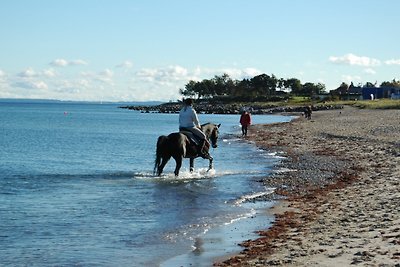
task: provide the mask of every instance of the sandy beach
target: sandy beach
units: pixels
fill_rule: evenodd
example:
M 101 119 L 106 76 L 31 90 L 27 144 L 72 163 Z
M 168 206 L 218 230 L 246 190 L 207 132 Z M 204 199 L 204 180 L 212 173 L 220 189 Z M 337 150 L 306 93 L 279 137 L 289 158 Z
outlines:
M 268 186 L 276 187 L 275 200 L 284 197 L 270 212 L 275 215 L 276 221 L 270 229 L 259 231 L 260 239 L 242 242 L 243 249 L 242 253 L 222 262 L 215 263 L 215 266 L 400 266 L 400 110 L 362 110 L 344 106 L 344 109 L 314 112 L 311 121 L 301 117 L 289 123 L 266 125 L 254 125 L 249 129 L 250 135 L 248 139 L 260 147 L 279 153 L 286 157 L 273 176 L 265 178 L 262 182 Z

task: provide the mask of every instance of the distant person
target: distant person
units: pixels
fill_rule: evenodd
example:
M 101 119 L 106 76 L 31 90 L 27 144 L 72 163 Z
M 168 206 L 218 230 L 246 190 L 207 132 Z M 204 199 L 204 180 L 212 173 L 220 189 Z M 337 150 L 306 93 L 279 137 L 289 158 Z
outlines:
M 205 135 L 201 129 L 201 126 L 196 112 L 193 106 L 193 99 L 189 98 L 184 100 L 184 104 L 183 108 L 179 111 L 179 131 L 188 131 L 194 134 L 199 140 L 199 152 L 202 157 L 208 155 L 207 149 L 210 145 L 207 140 Z
M 248 128 L 249 125 L 251 125 L 251 116 L 249 112 L 245 110 L 244 110 L 240 118 L 240 122 L 242 129 L 242 136 L 247 136 Z
M 304 111 L 305 118 L 309 120 L 311 120 L 312 108 L 311 106 L 307 106 Z

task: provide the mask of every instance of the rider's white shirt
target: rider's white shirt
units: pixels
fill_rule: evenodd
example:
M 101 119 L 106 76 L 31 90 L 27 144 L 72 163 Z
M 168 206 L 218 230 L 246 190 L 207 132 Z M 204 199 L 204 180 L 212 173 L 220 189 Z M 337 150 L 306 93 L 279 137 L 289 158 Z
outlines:
M 186 106 L 180 110 L 179 117 L 179 127 L 187 128 L 196 127 L 194 126 L 200 127 L 200 126 L 197 114 L 195 110 L 190 106 Z

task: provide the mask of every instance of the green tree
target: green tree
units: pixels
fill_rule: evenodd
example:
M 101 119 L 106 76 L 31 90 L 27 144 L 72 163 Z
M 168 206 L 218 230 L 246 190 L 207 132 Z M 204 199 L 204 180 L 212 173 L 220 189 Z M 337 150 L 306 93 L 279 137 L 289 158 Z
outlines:
M 283 90 L 286 89 L 285 86 L 285 79 L 281 78 L 277 80 L 277 89 Z
M 338 93 L 339 94 L 346 94 L 348 93 L 349 85 L 347 83 L 343 82 L 341 84 L 336 90 Z
M 206 79 L 203 80 L 203 81 L 199 83 L 198 88 L 197 88 L 200 93 L 199 94 L 199 98 L 205 97 L 206 98 L 210 98 L 214 96 L 215 94 L 215 84 L 212 80 Z
M 220 76 L 216 75 L 211 79 L 205 79 L 201 81 L 190 81 L 186 84 L 184 89 L 180 89 L 179 92 L 184 96 L 191 97 L 204 98 L 225 97 L 244 100 L 248 101 L 272 99 L 273 96 L 278 96 L 277 89 L 290 91 L 292 95 L 305 95 L 310 96 L 321 93 L 325 91 L 325 85 L 321 83 L 306 83 L 302 85 L 300 80 L 295 78 L 286 79 L 280 78 L 279 79 L 274 75 L 261 74 L 249 79 L 237 80 L 233 80 L 225 73 Z M 346 90 L 348 87 L 346 84 Z
M 292 95 L 301 95 L 302 89 L 302 85 L 300 80 L 296 78 L 289 78 L 291 79 L 287 79 L 284 83 L 284 86 L 285 88 L 290 90 Z
M 198 82 L 191 80 L 185 85 L 185 89 L 179 89 L 179 93 L 184 96 L 187 97 L 193 97 L 198 96 L 198 92 L 196 92 L 196 85 Z
M 302 87 L 302 95 L 306 96 L 310 96 L 310 97 L 323 93 L 325 90 L 325 85 L 320 83 L 316 84 L 310 82 L 306 82 Z
M 400 81 L 396 81 L 394 78 L 391 82 L 387 81 L 382 82 L 380 86 L 381 87 L 391 87 L 400 88 Z
M 278 80 L 274 75 L 270 76 L 266 74 L 262 74 L 252 78 L 250 81 L 252 85 L 254 92 L 256 96 L 266 96 L 268 97 L 274 94 L 276 91 Z
M 240 81 L 237 81 L 235 87 L 234 91 L 234 95 L 235 97 L 239 97 L 247 99 L 255 97 L 252 85 L 249 79 L 244 79 Z
M 364 86 L 364 87 L 369 88 L 375 88 L 376 87 L 376 83 L 367 82 Z
M 234 83 L 227 73 L 225 73 L 221 76 L 215 76 L 213 80 L 215 88 L 214 87 L 215 95 L 220 96 L 225 96 L 229 94 L 232 90 L 234 86 Z

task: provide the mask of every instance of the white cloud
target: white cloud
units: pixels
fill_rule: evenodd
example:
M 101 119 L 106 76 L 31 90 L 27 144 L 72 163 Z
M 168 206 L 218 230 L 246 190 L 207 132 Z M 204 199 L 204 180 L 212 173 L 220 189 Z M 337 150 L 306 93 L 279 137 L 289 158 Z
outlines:
M 85 61 L 80 59 L 76 60 L 72 60 L 70 61 L 63 59 L 56 59 L 51 62 L 50 61 L 50 65 L 57 67 L 75 66 L 78 65 L 86 65 L 89 64 Z
M 43 81 L 35 81 L 37 82 L 32 82 L 33 87 L 36 89 L 48 89 L 48 85 Z
M 246 68 L 242 69 L 236 68 L 228 68 L 216 69 L 204 68 L 196 67 L 192 72 L 191 70 L 192 76 L 197 77 L 199 77 L 191 80 L 195 80 L 208 79 L 215 77 L 213 76 L 220 76 L 224 74 L 228 74 L 231 79 L 240 80 L 244 79 L 245 78 L 251 78 L 258 75 L 262 74 L 263 72 L 255 68 Z
M 57 76 L 55 70 L 51 68 L 50 69 L 46 69 L 42 71 L 36 71 L 32 68 L 30 67 L 18 73 L 17 76 L 21 78 L 25 78 L 27 79 L 37 77 L 43 77 L 50 78 L 55 77 Z M 1 74 L 0 76 L 1 78 Z
M 101 74 L 99 75 L 110 78 L 113 76 L 113 72 L 111 70 L 107 69 L 106 69 L 98 74 Z
M 169 67 L 161 68 L 147 69 L 143 69 L 137 72 L 136 74 L 138 78 L 144 81 L 150 82 L 154 82 L 163 83 L 161 84 L 169 83 L 175 81 L 184 81 L 190 79 L 190 76 L 188 76 L 188 70 L 180 66 L 167 66 Z
M 27 78 L 36 76 L 38 74 L 32 69 L 34 68 L 29 68 L 19 73 L 18 76 L 23 78 Z
M 55 59 L 54 61 L 50 62 L 50 65 L 58 67 L 64 67 L 68 65 L 68 61 L 67 61 L 64 59 Z
M 105 83 L 109 85 L 114 85 L 113 78 L 114 74 L 110 69 L 106 69 L 102 71 L 97 73 L 91 72 L 81 72 L 81 76 L 84 77 L 85 80 L 93 82 L 98 82 Z
M 263 73 L 259 70 L 254 68 L 248 68 L 240 69 L 236 68 L 233 68 L 229 69 L 225 69 L 217 70 L 214 72 L 218 74 L 215 75 L 221 75 L 224 73 L 228 74 L 232 79 L 238 79 L 240 80 L 246 78 L 251 78 L 258 75 L 262 74 Z
M 43 71 L 43 75 L 50 78 L 53 77 L 57 76 L 56 75 L 56 73 L 54 69 L 47 69 Z
M 87 65 L 89 64 L 85 61 L 80 59 L 76 60 L 69 61 L 69 65 Z
M 157 70 L 155 69 L 142 69 L 136 73 L 136 76 L 141 79 L 147 81 L 154 81 L 154 77 L 156 76 L 157 72 Z
M 23 81 L 18 81 L 13 84 L 16 87 L 27 89 L 48 89 L 48 85 L 43 81 L 37 81 L 25 80 L 21 80 Z
M 5 85 L 7 85 L 7 77 L 6 73 L 2 70 L 0 68 L 0 87 L 1 85 L 0 92 L 2 88 Z
M 376 71 L 375 70 L 371 68 L 368 68 L 364 70 L 365 73 L 370 74 L 376 74 Z
M 56 92 L 73 96 L 74 97 L 80 97 L 82 96 L 77 96 L 73 94 L 80 94 L 84 91 L 90 93 L 90 88 L 94 88 L 95 86 L 87 79 L 81 79 L 73 80 L 75 79 L 71 80 L 58 80 L 58 81 L 54 83 L 54 87 Z
M 133 67 L 133 63 L 132 62 L 127 60 L 128 61 L 125 61 L 115 66 L 118 68 L 124 68 L 128 69 Z
M 344 56 L 338 57 L 333 56 L 329 57 L 329 61 L 336 64 L 352 65 L 365 66 L 365 67 L 378 66 L 380 65 L 380 61 L 377 59 L 367 57 L 363 56 L 358 56 L 351 53 L 345 55 Z
M 246 68 L 244 69 L 234 68 L 214 69 L 197 67 L 191 70 L 190 70 L 178 65 L 172 65 L 161 68 L 149 68 L 143 69 L 135 73 L 135 74 L 130 85 L 129 93 L 132 94 L 134 99 L 145 100 L 153 99 L 154 100 L 173 100 L 181 98 L 179 94 L 179 89 L 182 89 L 190 80 L 199 81 L 206 79 L 210 79 L 217 75 L 220 76 L 225 73 L 229 75 L 230 78 L 235 79 L 240 79 L 253 77 L 263 73 L 256 68 Z M 143 88 L 147 88 L 144 91 Z
M 113 75 L 114 75 L 112 71 L 108 69 L 104 69 L 106 70 L 99 72 L 96 76 L 95 74 L 95 79 L 102 82 L 112 85 L 113 85 L 113 79 L 112 81 Z
M 217 69 L 197 67 L 189 69 L 179 65 L 172 65 L 155 68 L 147 68 L 134 72 L 128 71 L 131 63 L 127 61 L 120 66 L 124 71 L 118 70 L 114 68 L 106 68 L 101 71 L 95 71 L 88 69 L 83 72 L 81 70 L 73 68 L 67 71 L 58 72 L 59 69 L 54 66 L 64 67 L 82 63 L 58 59 L 51 63 L 52 67 L 39 70 L 30 67 L 20 72 L 9 75 L 0 70 L 0 96 L 31 98 L 45 98 L 76 100 L 122 100 L 126 101 L 145 100 L 158 100 L 162 101 L 175 100 L 181 98 L 179 91 L 191 80 L 199 81 L 203 79 L 211 79 L 216 75 L 220 76 L 226 72 L 233 79 L 240 79 L 252 77 L 263 73 L 256 68 L 246 68 L 242 69 L 234 67 L 230 68 L 221 68 Z
M 391 60 L 387 60 L 386 59 L 385 64 L 390 65 L 400 65 L 400 59 L 389 59 Z

